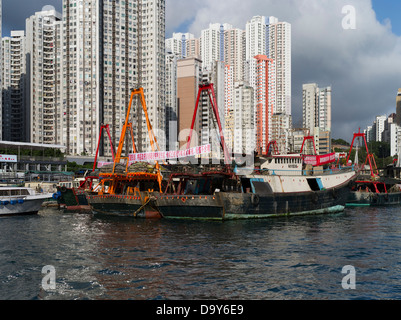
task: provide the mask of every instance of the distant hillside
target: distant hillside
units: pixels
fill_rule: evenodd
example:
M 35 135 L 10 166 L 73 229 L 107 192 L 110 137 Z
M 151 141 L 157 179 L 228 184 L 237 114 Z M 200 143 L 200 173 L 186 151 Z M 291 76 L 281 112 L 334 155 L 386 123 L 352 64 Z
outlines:
M 350 145 L 351 144 L 346 141 L 342 139 L 332 139 L 332 145 L 335 146 L 333 145 L 338 146 L 347 146 L 349 147 Z

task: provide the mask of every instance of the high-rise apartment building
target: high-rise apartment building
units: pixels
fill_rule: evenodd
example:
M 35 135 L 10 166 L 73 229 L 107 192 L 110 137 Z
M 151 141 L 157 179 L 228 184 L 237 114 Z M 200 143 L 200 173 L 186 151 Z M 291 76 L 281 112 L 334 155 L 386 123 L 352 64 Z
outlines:
M 385 128 L 385 124 L 387 120 L 387 116 L 383 115 L 381 116 L 376 116 L 375 125 L 376 134 L 375 132 L 376 141 L 380 142 L 383 141 L 382 133 L 384 132 Z
M 288 154 L 291 150 L 291 132 L 287 129 L 292 127 L 292 118 L 290 115 L 279 113 L 275 113 L 272 117 L 272 132 L 271 141 L 276 141 L 280 154 Z
M 191 43 L 195 43 L 190 40 L 195 40 L 194 35 L 190 33 L 173 33 L 172 37 L 167 39 L 166 40 L 166 50 L 173 53 L 180 59 L 185 58 L 197 53 L 192 53 Z M 199 38 L 198 41 L 199 43 Z
M 52 10 L 38 12 L 26 20 L 26 43 L 27 65 L 27 89 L 29 93 L 27 97 L 27 105 L 29 109 L 30 119 L 30 142 L 44 144 L 58 144 L 60 136 L 62 114 L 60 108 L 62 100 L 60 87 L 61 81 L 61 31 L 62 29 L 61 14 Z
M 26 39 L 24 31 L 11 31 L 11 37 L 4 37 L 2 40 L 2 68 L 3 72 L 2 77 L 2 88 L 3 92 L 2 103 L 2 139 L 8 141 L 25 142 L 29 142 L 29 112 L 26 106 L 26 99 L 27 95 L 26 88 L 26 60 L 25 43 Z
M 259 120 L 261 116 L 267 118 L 260 111 L 261 103 L 254 111 L 260 115 L 255 115 L 256 126 L 260 127 L 257 131 L 259 136 L 257 144 L 258 152 L 266 152 L 267 143 L 271 142 L 265 139 L 272 139 L 272 127 L 277 127 L 283 125 L 289 126 L 281 129 L 288 131 L 291 127 L 291 39 L 291 25 L 286 22 L 279 22 L 276 17 L 254 16 L 246 25 L 245 73 L 244 78 L 255 90 L 255 104 L 261 98 L 256 96 L 260 90 L 256 87 L 261 84 L 259 71 L 260 69 L 260 62 L 256 57 L 265 56 L 274 67 L 270 74 L 274 74 L 265 85 L 270 87 L 268 96 L 274 97 L 273 105 L 273 109 L 269 109 L 268 115 L 270 114 L 269 119 L 264 120 L 269 127 L 263 128 L 263 122 Z M 283 122 L 281 117 L 273 117 L 273 114 L 279 114 L 288 118 Z M 279 147 L 283 150 L 288 149 L 288 141 Z M 280 119 L 280 123 L 273 124 L 272 121 Z M 288 137 L 288 132 L 282 134 Z
M 267 25 L 268 26 L 270 22 L 274 22 L 273 17 L 269 18 L 264 16 L 255 16 L 246 23 L 246 51 L 245 49 L 246 55 L 245 57 L 247 61 L 251 61 L 256 55 L 267 55 L 268 51 L 269 42 Z
M 62 108 L 63 112 L 61 142 L 66 145 L 68 154 L 95 154 L 100 124 L 110 124 L 113 144 L 117 145 L 125 118 L 132 88 L 143 87 L 148 109 L 149 118 L 155 131 L 161 130 L 164 135 L 165 125 L 165 4 L 165 0 L 131 0 L 121 1 L 99 0 L 63 0 L 63 78 L 62 82 L 63 100 Z M 140 103 L 137 99 L 133 105 L 132 122 L 136 123 L 134 130 L 138 150 L 146 151 L 150 148 L 145 117 Z M 104 139 L 101 152 L 108 156 L 111 152 L 107 139 Z M 164 139 L 158 140 L 162 144 Z
M 396 100 L 396 122 L 398 126 L 401 126 L 401 88 L 399 88 L 397 93 Z
M 254 89 L 251 87 L 244 84 L 244 82 L 237 82 L 234 89 L 233 100 L 234 126 L 233 149 L 233 153 L 244 153 L 251 154 L 255 149 L 255 135 L 254 102 Z
M 268 57 L 276 61 L 276 108 L 275 113 L 279 113 L 288 115 L 292 114 L 291 106 L 292 88 L 292 76 L 291 69 L 292 71 L 291 46 L 291 24 L 287 22 L 280 22 L 271 18 L 271 20 L 268 26 L 269 41 L 268 52 Z
M 225 57 L 224 50 L 224 36 L 225 30 L 233 29 L 230 24 L 222 24 L 216 23 L 214 24 L 210 24 L 208 29 L 201 30 L 200 45 L 200 51 L 201 57 L 203 64 L 203 68 L 209 70 L 211 69 L 214 62 L 217 61 L 224 61 Z
M 125 34 L 137 39 L 129 40 L 127 45 L 121 47 L 120 53 L 124 53 L 128 59 L 125 64 L 124 70 L 129 75 L 131 71 L 133 76 L 137 71 L 136 87 L 143 87 L 148 110 L 148 115 L 161 149 L 165 149 L 165 121 L 166 117 L 165 112 L 166 101 L 165 94 L 165 86 L 166 72 L 165 65 L 166 61 L 165 54 L 165 0 L 131 0 L 127 1 L 121 1 L 121 5 L 125 5 L 125 12 L 121 12 L 121 17 L 125 22 L 127 28 Z M 138 122 L 138 126 L 135 130 L 139 151 L 151 151 L 151 147 L 144 113 L 141 106 L 137 104 L 135 109 L 137 117 L 133 119 Z M 136 45 L 138 49 L 137 59 L 129 55 L 135 51 Z M 135 22 L 137 21 L 136 29 L 130 30 L 128 25 Z M 131 17 L 131 7 L 133 15 Z M 131 70 L 131 61 L 132 65 L 133 70 Z M 119 35 L 122 36 L 122 30 Z
M 189 135 L 197 98 L 199 89 L 199 85 L 202 81 L 202 61 L 195 57 L 190 57 L 185 59 L 181 59 L 177 61 L 177 88 L 178 110 L 178 139 L 180 148 L 186 147 L 187 139 L 188 135 Z M 191 148 L 200 145 L 201 123 L 201 108 L 198 108 L 197 119 L 194 127 L 193 138 L 191 141 Z
M 229 100 L 227 89 L 230 81 L 229 70 L 226 69 L 224 62 L 215 60 L 212 64 L 210 70 L 203 69 L 202 78 L 202 83 L 211 83 L 214 85 L 214 89 L 218 112 L 223 132 L 225 132 L 226 101 L 228 103 L 226 96 Z M 200 131 L 200 143 L 203 145 L 212 144 L 212 157 L 216 159 L 223 156 L 223 155 L 220 145 L 219 127 L 210 103 L 210 99 L 204 90 L 202 94 L 199 106 L 200 110 L 200 120 L 201 124 Z
M 234 83 L 243 81 L 244 75 L 245 49 L 245 31 L 237 28 L 233 28 L 231 29 L 227 29 L 224 33 L 224 60 L 226 65 L 230 66 L 231 71 L 233 80 Z
M 322 131 L 331 131 L 332 93 L 331 87 L 321 88 L 320 89 L 316 83 L 312 83 L 308 84 L 303 84 L 303 127 L 309 129 L 311 134 L 316 126 Z
M 276 101 L 275 60 L 269 58 L 265 55 L 255 55 L 256 65 L 256 74 L 255 83 L 251 86 L 255 89 L 256 107 L 255 111 L 256 141 L 256 149 L 259 154 L 267 154 L 267 147 L 272 138 L 272 130 L 273 126 L 272 124 Z
M 195 57 L 200 58 L 200 39 L 198 38 L 195 38 L 187 40 L 186 45 L 186 51 L 187 49 L 186 57 Z
M 104 106 L 103 101 L 109 98 L 108 93 L 103 96 L 102 84 L 104 68 L 106 64 L 103 60 L 104 51 L 100 40 L 103 39 L 102 24 L 100 20 L 101 12 L 101 3 L 97 0 L 80 1 L 76 0 L 63 0 L 63 35 L 62 40 L 63 46 L 62 67 L 62 110 L 60 143 L 66 146 L 67 154 L 79 155 L 84 154 L 95 155 L 100 126 L 104 119 L 104 115 L 109 111 Z M 107 122 L 112 128 L 115 138 L 117 121 L 113 123 Z M 117 117 L 121 115 L 117 107 L 115 111 Z M 111 92 L 113 87 L 110 83 Z
M 177 88 L 177 55 L 170 52 L 166 54 L 166 144 L 167 150 L 178 150 L 178 111 Z
M 329 86 L 330 87 L 320 88 L 318 94 L 318 104 L 319 108 L 318 113 L 319 111 L 318 118 L 318 124 L 319 128 L 323 131 L 331 131 L 332 125 L 332 109 L 332 88 Z
M 322 153 L 326 153 L 330 151 L 331 145 L 330 139 L 331 131 L 331 121 L 332 97 L 331 99 L 332 91 L 331 87 L 321 88 L 320 89 L 316 83 L 303 84 L 303 127 L 309 130 L 309 135 L 314 136 L 317 152 Z
M 3 63 L 0 63 L 0 89 L 4 88 L 3 87 L 3 78 L 2 80 L 3 75 L 3 71 L 2 67 Z M 2 0 L 0 0 L 0 35 L 2 35 Z M 3 140 L 2 133 L 2 110 L 0 110 L 0 141 Z M 2 41 L 0 41 L 0 61 L 3 61 L 2 48 Z M 2 109 L 2 94 L 0 94 L 0 106 Z
M 231 151 L 233 149 L 234 131 L 234 114 L 233 110 L 234 88 L 235 84 L 234 81 L 233 68 L 228 64 L 223 65 L 225 69 L 224 102 L 224 118 L 225 122 L 223 125 L 225 129 L 224 132 L 225 136 L 226 144 Z
M 318 103 L 317 98 L 317 92 L 318 88 L 316 83 L 312 83 L 310 84 L 304 84 L 303 87 L 303 127 L 309 129 L 311 133 L 317 125 L 318 120 L 316 118 L 316 112 Z

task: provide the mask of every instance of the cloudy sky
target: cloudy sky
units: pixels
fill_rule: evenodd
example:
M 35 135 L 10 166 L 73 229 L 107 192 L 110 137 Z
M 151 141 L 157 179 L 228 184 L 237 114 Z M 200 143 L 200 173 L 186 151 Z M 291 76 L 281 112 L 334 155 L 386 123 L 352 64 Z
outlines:
M 375 116 L 395 112 L 395 99 L 397 91 L 401 86 L 401 0 L 395 0 L 228 0 L 166 0 L 166 37 L 170 37 L 173 32 L 191 32 L 198 38 L 201 30 L 208 27 L 209 23 L 228 23 L 243 30 L 247 21 L 255 15 L 273 16 L 292 24 L 292 108 L 294 125 L 301 124 L 302 108 L 302 83 L 315 82 L 322 87 L 332 85 L 333 94 L 333 137 L 352 141 L 352 135 L 359 127 L 364 128 L 373 122 Z M 25 19 L 36 11 L 40 11 L 44 5 L 54 5 L 60 12 L 62 0 L 3 0 L 3 35 L 9 35 L 9 30 L 23 29 Z M 342 11 L 345 6 L 353 6 L 356 15 L 352 17 L 350 11 Z M 355 20 L 355 28 L 349 23 Z

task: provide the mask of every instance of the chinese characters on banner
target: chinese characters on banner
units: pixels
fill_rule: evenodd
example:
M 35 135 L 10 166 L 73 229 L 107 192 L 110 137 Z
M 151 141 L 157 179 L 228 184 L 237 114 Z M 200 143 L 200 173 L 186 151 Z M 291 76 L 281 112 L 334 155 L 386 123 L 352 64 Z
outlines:
M 336 156 L 335 152 L 330 154 L 320 156 L 316 156 L 310 155 L 304 156 L 304 163 L 308 165 L 319 166 L 334 162 L 336 160 Z
M 17 161 L 17 156 L 15 155 L 0 155 L 0 162 L 9 162 L 16 163 Z
M 145 153 L 138 153 L 129 155 L 129 163 L 137 162 L 141 162 L 158 161 L 170 159 L 178 159 L 187 157 L 200 155 L 210 153 L 211 151 L 211 145 L 199 146 L 185 150 L 171 151 L 161 151 Z

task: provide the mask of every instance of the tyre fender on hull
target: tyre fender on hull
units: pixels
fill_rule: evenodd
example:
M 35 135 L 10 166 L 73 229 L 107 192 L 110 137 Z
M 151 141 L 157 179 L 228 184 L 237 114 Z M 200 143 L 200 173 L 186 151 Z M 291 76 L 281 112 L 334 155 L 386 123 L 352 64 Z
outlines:
M 252 194 L 251 199 L 251 203 L 255 206 L 257 206 L 259 203 L 260 199 L 258 194 Z

